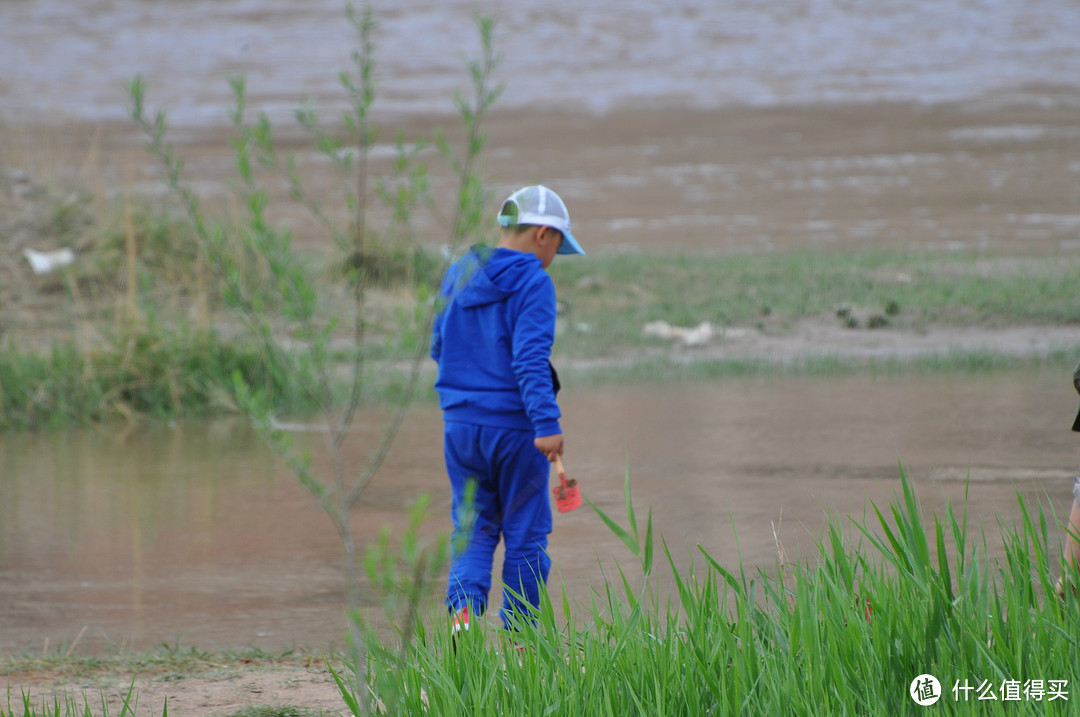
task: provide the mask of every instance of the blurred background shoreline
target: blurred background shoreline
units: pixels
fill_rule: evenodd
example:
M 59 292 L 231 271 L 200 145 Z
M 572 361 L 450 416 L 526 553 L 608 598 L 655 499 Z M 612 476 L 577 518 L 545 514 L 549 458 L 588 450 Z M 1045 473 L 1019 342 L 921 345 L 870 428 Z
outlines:
M 590 0 L 572 8 L 540 7 L 517 0 L 406 0 L 373 3 L 375 52 L 380 85 L 375 111 L 389 115 L 453 113 L 452 92 L 469 88 L 462 60 L 475 55 L 479 44 L 473 17 L 481 12 L 496 17 L 496 44 L 504 59 L 497 78 L 507 84 L 499 106 L 598 115 L 626 109 L 768 107 L 842 103 L 942 103 L 977 100 L 1046 106 L 1080 105 L 1080 5 L 1062 0 L 957 0 L 931 4 L 908 0 L 883 5 L 842 0 L 795 0 L 784 3 L 615 0 Z M 225 123 L 230 96 L 227 77 L 246 75 L 252 108 L 280 118 L 310 99 L 323 106 L 343 98 L 336 74 L 347 67 L 358 41 L 340 0 L 238 0 L 173 3 L 150 0 L 25 0 L 0 4 L 0 119 L 7 122 L 53 120 L 99 122 L 125 118 L 127 83 L 139 73 L 149 81 L 155 104 L 167 108 L 176 126 Z

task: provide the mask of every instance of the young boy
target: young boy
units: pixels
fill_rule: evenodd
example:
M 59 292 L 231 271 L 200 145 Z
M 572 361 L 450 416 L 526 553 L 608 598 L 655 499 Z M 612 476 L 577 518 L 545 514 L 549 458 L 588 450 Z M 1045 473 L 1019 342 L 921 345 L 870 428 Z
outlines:
M 438 364 L 437 390 L 445 420 L 444 454 L 452 490 L 453 545 L 446 600 L 456 631 L 469 627 L 469 616 L 485 613 L 494 553 L 501 536 L 505 543 L 503 604 L 500 613 L 505 628 L 512 629 L 514 618 L 528 615 L 528 604 L 536 608 L 551 565 L 545 549 L 553 521 L 548 495 L 549 463 L 564 452 L 554 373 L 549 361 L 554 337 L 556 302 L 554 286 L 546 271 L 556 254 L 585 254 L 570 230 L 570 216 L 560 196 L 544 186 L 534 185 L 515 191 L 503 204 L 499 214 L 500 242 L 494 249 L 475 247 L 450 267 L 442 282 L 440 311 L 434 323 L 431 354 Z M 476 488 L 469 506 L 466 491 L 471 482 Z

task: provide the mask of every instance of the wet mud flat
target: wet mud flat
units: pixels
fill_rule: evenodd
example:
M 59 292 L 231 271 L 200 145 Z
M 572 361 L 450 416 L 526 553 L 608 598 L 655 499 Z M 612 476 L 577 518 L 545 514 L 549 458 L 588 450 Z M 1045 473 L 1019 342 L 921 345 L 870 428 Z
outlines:
M 844 249 L 908 248 L 947 253 L 968 250 L 1042 255 L 1080 252 L 1080 93 L 1064 88 L 1036 88 L 950 104 L 847 104 L 705 110 L 648 106 L 596 115 L 528 110 L 495 110 L 485 124 L 488 141 L 482 166 L 497 197 L 524 183 L 543 182 L 560 192 L 571 206 L 575 229 L 592 253 L 673 251 L 719 253 L 775 252 L 801 248 Z M 130 123 L 112 121 L 98 124 L 78 122 L 5 127 L 4 166 L 22 166 L 49 179 L 82 180 L 107 195 L 162 194 L 162 170 L 143 148 L 144 140 Z M 186 162 L 185 178 L 212 208 L 239 210 L 225 200 L 235 179 L 228 127 L 177 127 L 172 136 Z M 460 132 L 460 119 L 450 115 L 374 115 L 380 138 L 370 157 L 376 173 L 391 166 L 394 138 L 420 139 L 441 128 L 453 142 Z M 336 190 L 326 164 L 293 121 L 284 118 L 278 125 L 279 148 L 295 154 L 314 196 L 325 196 L 332 210 Z M 433 149 L 419 155 L 431 172 L 431 186 L 438 212 L 416 212 L 416 228 L 422 243 L 436 248 L 447 240 L 444 199 L 453 195 L 453 177 Z M 283 201 L 276 216 L 294 227 L 298 247 L 316 248 L 326 242 L 302 208 Z M 266 186 L 285 200 L 288 187 L 272 178 Z

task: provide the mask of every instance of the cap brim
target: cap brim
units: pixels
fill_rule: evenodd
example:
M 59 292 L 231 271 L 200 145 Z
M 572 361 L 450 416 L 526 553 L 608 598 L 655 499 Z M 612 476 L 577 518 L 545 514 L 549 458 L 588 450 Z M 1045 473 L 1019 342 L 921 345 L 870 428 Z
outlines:
M 559 249 L 557 250 L 557 254 L 572 254 L 585 255 L 585 252 L 576 239 L 569 231 L 562 231 L 563 241 Z

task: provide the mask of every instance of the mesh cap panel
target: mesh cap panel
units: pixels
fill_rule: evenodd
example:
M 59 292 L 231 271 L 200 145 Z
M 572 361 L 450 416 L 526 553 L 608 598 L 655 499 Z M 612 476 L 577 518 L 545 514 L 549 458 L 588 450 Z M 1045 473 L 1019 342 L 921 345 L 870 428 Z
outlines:
M 563 233 L 563 244 L 558 253 L 571 254 L 585 254 L 570 231 L 571 224 L 568 209 L 557 193 L 542 185 L 533 185 L 518 190 L 508 197 L 501 208 L 498 221 L 501 226 L 506 227 L 526 225 L 549 226 Z

